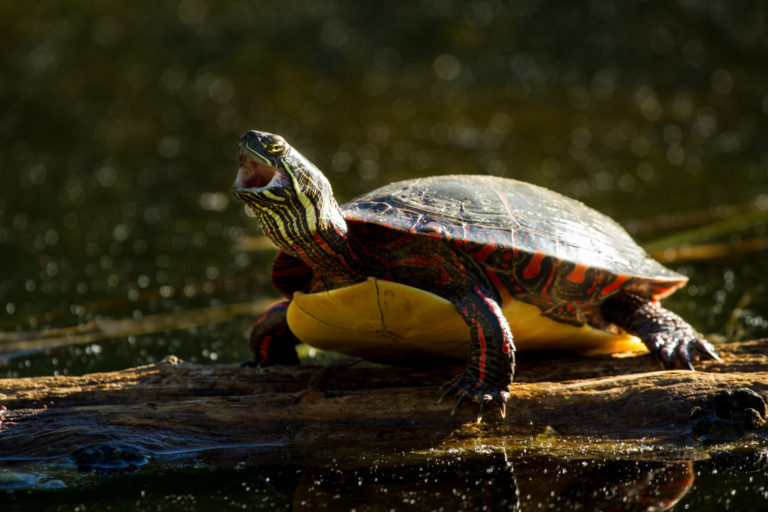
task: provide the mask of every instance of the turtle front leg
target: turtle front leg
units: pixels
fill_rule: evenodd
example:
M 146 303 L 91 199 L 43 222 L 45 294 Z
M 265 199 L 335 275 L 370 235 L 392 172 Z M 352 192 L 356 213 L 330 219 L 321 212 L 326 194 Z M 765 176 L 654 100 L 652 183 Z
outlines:
M 447 384 L 448 388 L 440 400 L 449 394 L 458 394 L 458 401 L 451 414 L 455 411 L 459 404 L 466 399 L 479 403 L 483 409 L 489 403 L 498 403 L 503 418 L 504 416 L 515 364 L 515 350 L 511 331 L 497 301 L 484 290 L 479 287 L 475 287 L 454 301 L 456 308 L 471 329 L 471 346 L 467 369 Z
M 277 304 L 266 311 L 253 325 L 249 339 L 249 345 L 254 356 L 254 360 L 246 364 L 250 366 L 262 367 L 274 365 L 292 365 L 300 363 L 294 346 L 300 342 L 289 329 L 286 318 L 286 314 L 290 301 L 285 301 Z
M 685 369 L 694 370 L 692 362 L 701 358 L 720 360 L 713 346 L 679 316 L 663 308 L 659 303 L 628 292 L 621 292 L 606 300 L 602 307 L 603 318 L 630 333 L 639 337 L 662 366 L 669 369 Z

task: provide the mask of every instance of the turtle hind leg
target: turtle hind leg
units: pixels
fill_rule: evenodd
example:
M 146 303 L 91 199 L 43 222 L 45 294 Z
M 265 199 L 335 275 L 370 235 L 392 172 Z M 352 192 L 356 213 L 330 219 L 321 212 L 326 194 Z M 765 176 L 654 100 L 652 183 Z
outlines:
M 253 325 L 249 339 L 249 345 L 254 357 L 253 361 L 249 361 L 243 364 L 247 366 L 263 367 L 275 365 L 294 365 L 300 362 L 295 347 L 300 342 L 290 330 L 287 324 L 286 314 L 290 301 L 284 301 L 273 306 L 262 315 Z
M 654 356 L 667 369 L 694 369 L 692 362 L 700 358 L 720 360 L 713 346 L 679 316 L 663 308 L 659 303 L 629 292 L 620 292 L 604 302 L 601 309 L 604 318 L 609 322 L 640 338 Z

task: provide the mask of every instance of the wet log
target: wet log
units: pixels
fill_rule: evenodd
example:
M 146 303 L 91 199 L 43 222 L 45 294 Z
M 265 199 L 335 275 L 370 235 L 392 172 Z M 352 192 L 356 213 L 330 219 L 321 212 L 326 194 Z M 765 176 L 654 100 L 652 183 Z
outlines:
M 0 380 L 0 459 L 60 456 L 92 443 L 122 442 L 156 454 L 218 446 L 249 447 L 266 452 L 279 450 L 283 457 L 301 456 L 334 446 L 338 449 L 360 443 L 383 446 L 451 447 L 468 441 L 505 444 L 548 436 L 590 439 L 590 447 L 606 441 L 675 442 L 677 447 L 698 443 L 690 418 L 693 410 L 708 411 L 719 392 L 745 388 L 764 398 L 768 395 L 768 339 L 718 345 L 723 361 L 698 362 L 698 371 L 660 371 L 651 357 L 531 359 L 520 361 L 504 420 L 496 410 L 485 411 L 483 422 L 477 422 L 478 406 L 464 403 L 450 416 L 453 400 L 438 405 L 439 389 L 459 368 L 423 370 L 399 368 L 354 368 L 343 364 L 327 367 L 298 366 L 260 369 L 189 364 L 170 356 L 156 364 L 112 372 L 86 375 L 8 379 Z M 764 425 L 752 412 L 752 430 L 763 436 Z M 753 404 L 758 416 L 766 414 Z

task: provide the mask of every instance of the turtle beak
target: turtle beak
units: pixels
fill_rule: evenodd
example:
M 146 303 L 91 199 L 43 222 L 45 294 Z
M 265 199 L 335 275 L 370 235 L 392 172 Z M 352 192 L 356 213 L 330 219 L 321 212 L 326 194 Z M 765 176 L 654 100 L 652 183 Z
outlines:
M 246 155 L 241 155 L 239 159 L 240 166 L 233 188 L 243 189 L 262 188 L 268 186 L 278 171 L 274 168 L 255 161 Z
M 269 188 L 273 186 L 282 186 L 289 181 L 283 171 L 257 161 L 244 152 L 239 159 L 240 167 L 238 171 L 237 177 L 232 187 L 235 190 L 256 190 Z

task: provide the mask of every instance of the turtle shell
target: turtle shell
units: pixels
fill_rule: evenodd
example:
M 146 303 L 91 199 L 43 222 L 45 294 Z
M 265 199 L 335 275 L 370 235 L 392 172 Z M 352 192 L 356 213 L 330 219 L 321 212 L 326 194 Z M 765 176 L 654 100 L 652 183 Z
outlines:
M 297 338 L 314 347 L 349 354 L 384 363 L 424 361 L 428 363 L 441 359 L 466 360 L 469 354 L 471 337 L 470 328 L 448 300 L 423 290 L 394 282 L 370 278 L 365 281 L 349 286 L 312 293 L 294 292 L 287 314 L 287 320 L 291 330 Z M 501 309 L 513 333 L 516 351 L 548 352 L 587 355 L 646 352 L 646 347 L 639 339 L 622 331 L 605 331 L 586 325 L 575 326 L 550 319 L 542 315 L 540 309 L 524 301 L 508 300 Z
M 448 239 L 481 246 L 491 246 L 519 254 L 552 258 L 559 265 L 567 264 L 629 279 L 646 295 L 662 298 L 687 282 L 687 277 L 668 269 L 649 257 L 618 223 L 582 203 L 539 186 L 511 179 L 476 175 L 446 175 L 402 181 L 390 184 L 367 193 L 342 206 L 346 220 L 376 224 L 415 234 Z

